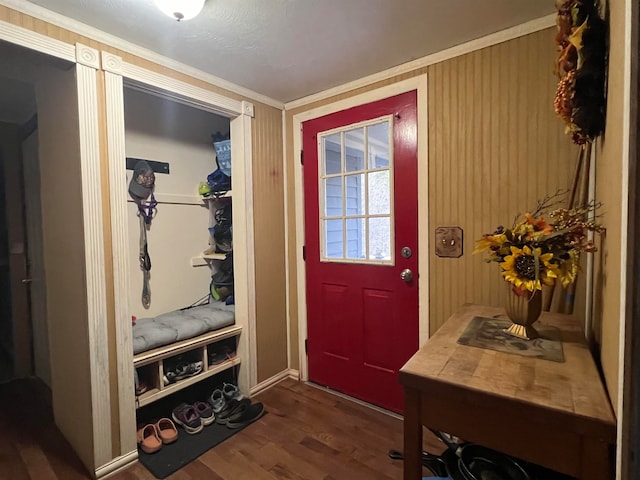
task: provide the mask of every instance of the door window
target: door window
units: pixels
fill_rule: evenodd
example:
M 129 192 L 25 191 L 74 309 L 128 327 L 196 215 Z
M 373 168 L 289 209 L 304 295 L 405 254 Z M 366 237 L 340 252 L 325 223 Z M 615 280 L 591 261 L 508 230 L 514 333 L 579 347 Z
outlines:
M 320 260 L 326 262 L 342 262 L 376 264 L 393 264 L 393 221 L 392 188 L 393 182 L 392 115 L 318 134 L 319 164 L 320 214 L 321 255 Z

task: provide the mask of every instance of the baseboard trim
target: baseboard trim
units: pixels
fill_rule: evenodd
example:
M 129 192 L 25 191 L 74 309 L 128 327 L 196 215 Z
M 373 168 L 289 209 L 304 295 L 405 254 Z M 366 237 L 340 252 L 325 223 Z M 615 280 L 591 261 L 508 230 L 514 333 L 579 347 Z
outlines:
M 297 380 L 299 379 L 299 375 L 297 371 L 298 370 L 286 369 L 281 372 L 261 382 L 250 389 L 250 396 L 256 395 L 267 390 L 276 384 L 285 379 L 290 378 Z
M 135 450 L 126 454 L 116 458 L 104 465 L 96 469 L 95 474 L 96 480 L 99 480 L 107 478 L 131 466 L 138 460 L 138 451 Z

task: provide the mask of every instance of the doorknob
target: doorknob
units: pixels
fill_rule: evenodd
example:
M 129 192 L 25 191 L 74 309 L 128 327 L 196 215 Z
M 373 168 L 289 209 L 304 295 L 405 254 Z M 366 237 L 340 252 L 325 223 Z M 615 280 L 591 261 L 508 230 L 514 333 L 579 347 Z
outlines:
M 409 269 L 405 269 L 401 272 L 400 276 L 402 280 L 408 283 L 412 281 L 413 279 L 413 272 Z

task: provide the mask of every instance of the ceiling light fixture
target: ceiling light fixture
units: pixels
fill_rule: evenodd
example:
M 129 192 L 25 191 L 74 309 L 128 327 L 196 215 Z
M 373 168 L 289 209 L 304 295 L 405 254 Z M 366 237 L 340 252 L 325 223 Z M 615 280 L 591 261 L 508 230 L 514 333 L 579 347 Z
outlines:
M 191 19 L 197 16 L 201 11 L 206 0 L 154 0 L 154 2 L 161 11 L 168 16 L 177 20 L 178 21 Z

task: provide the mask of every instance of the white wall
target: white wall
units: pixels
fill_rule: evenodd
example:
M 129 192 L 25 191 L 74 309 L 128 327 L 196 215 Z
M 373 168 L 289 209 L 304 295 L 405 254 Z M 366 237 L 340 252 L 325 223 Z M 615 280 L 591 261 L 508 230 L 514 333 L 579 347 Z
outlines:
M 141 303 L 142 282 L 143 278 L 138 259 L 140 231 L 136 205 L 131 200 L 128 204 L 128 220 L 131 290 L 129 296 L 131 314 L 140 318 L 155 315 L 187 306 L 191 304 L 208 293 L 211 271 L 207 266 L 191 267 L 191 258 L 197 256 L 208 247 L 209 211 L 198 198 L 197 187 L 216 167 L 214 150 L 211 141 L 211 135 L 219 131 L 226 134 L 229 130 L 229 120 L 213 114 L 131 89 L 124 89 L 126 156 L 170 163 L 170 175 L 156 174 L 155 195 L 161 199 L 171 196 L 181 201 L 191 198 L 198 204 L 182 204 L 160 203 L 148 233 L 148 246 L 152 264 L 150 285 L 151 293 L 151 306 L 146 311 Z M 127 182 L 131 177 L 132 171 L 127 171 Z
M 93 432 L 91 379 L 89 348 L 94 348 L 89 342 L 86 274 L 80 153 L 78 106 L 75 69 L 64 70 L 43 67 L 36 88 L 39 127 L 40 169 L 44 194 L 42 198 L 43 239 L 47 294 L 47 311 L 51 364 L 53 407 L 56 424 L 89 470 L 95 466 Z

